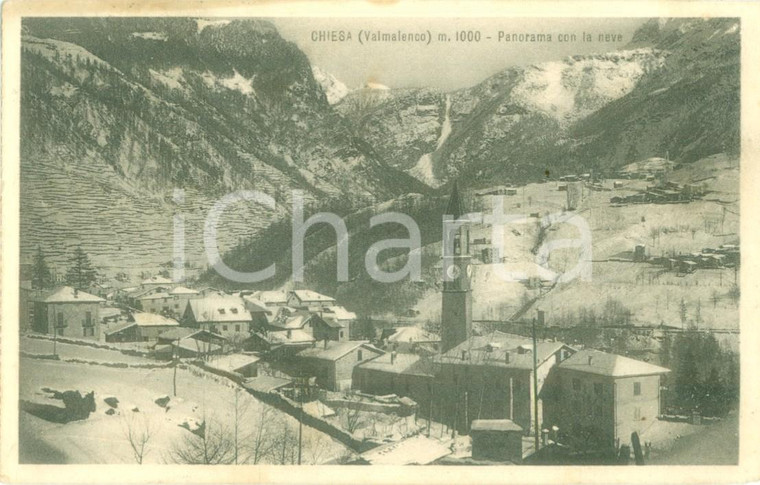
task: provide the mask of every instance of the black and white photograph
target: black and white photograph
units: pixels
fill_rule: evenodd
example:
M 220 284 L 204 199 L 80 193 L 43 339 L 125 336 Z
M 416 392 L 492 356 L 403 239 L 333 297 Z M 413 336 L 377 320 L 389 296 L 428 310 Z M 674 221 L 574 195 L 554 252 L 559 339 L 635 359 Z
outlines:
M 740 308 L 747 295 L 742 286 L 744 207 L 740 208 L 743 166 L 742 59 L 745 24 L 741 16 L 598 17 L 434 17 L 268 16 L 47 15 L 37 12 L 19 19 L 17 116 L 18 250 L 13 293 L 19 315 L 13 325 L 18 395 L 2 393 L 17 409 L 17 465 L 338 465 L 523 467 L 740 465 L 740 434 L 753 424 L 742 419 L 742 366 Z

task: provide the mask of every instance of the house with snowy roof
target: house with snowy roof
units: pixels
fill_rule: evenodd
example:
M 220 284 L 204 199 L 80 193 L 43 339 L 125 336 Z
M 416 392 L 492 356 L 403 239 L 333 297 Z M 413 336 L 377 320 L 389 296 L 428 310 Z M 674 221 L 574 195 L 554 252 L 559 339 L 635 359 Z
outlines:
M 547 377 L 547 383 L 541 395 L 544 410 L 543 417 L 544 426 L 558 426 L 560 433 L 586 436 L 593 444 L 602 449 L 629 443 L 633 432 L 643 433 L 657 418 L 661 411 L 660 387 L 662 377 L 670 370 L 650 363 L 596 350 L 587 349 L 579 351 L 557 365 Z
M 341 391 L 351 389 L 354 367 L 366 361 L 371 360 L 385 353 L 364 341 L 347 341 L 341 342 L 325 340 L 321 343 L 315 342 L 310 346 L 296 354 L 290 363 L 292 375 L 315 377 L 317 384 L 326 389 L 334 391 Z
M 309 309 L 316 309 L 323 308 L 328 306 L 335 305 L 336 302 L 334 298 L 321 294 L 311 290 L 294 290 L 289 292 L 287 301 L 287 305 L 294 308 Z
M 250 295 L 255 299 L 263 302 L 266 307 L 271 309 L 272 308 L 287 306 L 288 302 L 288 295 L 283 291 L 255 291 Z
M 210 296 L 202 298 L 189 299 L 182 320 L 183 325 L 208 331 L 222 336 L 231 340 L 242 340 L 250 337 L 250 327 L 252 320 L 252 316 L 245 306 L 241 298 L 229 296 Z
M 171 280 L 167 278 L 160 276 L 154 276 L 149 278 L 144 279 L 139 285 L 144 288 L 159 287 L 171 288 L 176 284 Z
M 538 397 L 533 389 L 534 349 L 532 340 L 526 337 L 496 331 L 482 336 L 473 336 L 433 359 L 438 366 L 435 379 L 434 406 L 440 406 L 441 412 L 456 419 L 456 427 L 461 432 L 468 432 L 471 423 L 477 416 L 481 419 L 509 419 L 518 425 L 528 434 L 534 429 L 535 400 L 539 399 L 547 376 L 552 368 L 571 356 L 576 351 L 560 341 L 538 341 L 535 348 L 536 376 L 538 387 Z M 542 408 L 538 406 L 538 421 L 542 422 Z
M 117 326 L 105 332 L 106 342 L 118 342 L 157 341 L 160 334 L 179 326 L 179 322 L 171 318 L 159 314 L 143 312 L 136 312 L 131 315 L 128 322 Z
M 399 352 L 414 352 L 419 348 L 423 347 L 436 352 L 439 348 L 441 343 L 441 337 L 420 327 L 408 326 L 403 327 L 396 327 L 384 329 L 381 335 L 381 339 L 387 344 L 390 350 L 395 350 Z
M 98 340 L 100 336 L 100 317 L 99 312 L 105 301 L 103 298 L 78 290 L 69 286 L 63 286 L 36 297 L 34 301 L 34 320 L 33 329 L 38 332 L 61 336 L 85 338 Z
M 355 322 L 357 317 L 355 313 L 347 310 L 343 307 L 338 305 L 332 305 L 322 308 L 318 311 L 321 321 L 315 328 L 315 339 L 322 340 L 326 338 L 330 340 L 339 340 L 341 341 L 350 339 L 350 331 L 351 325 Z

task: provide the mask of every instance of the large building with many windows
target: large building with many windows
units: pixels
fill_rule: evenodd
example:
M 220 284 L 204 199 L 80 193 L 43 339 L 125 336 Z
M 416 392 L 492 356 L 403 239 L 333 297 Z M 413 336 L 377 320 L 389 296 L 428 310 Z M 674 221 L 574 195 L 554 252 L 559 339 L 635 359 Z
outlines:
M 629 443 L 633 432 L 641 433 L 654 423 L 660 413 L 660 378 L 670 370 L 649 363 L 613 354 L 587 349 L 573 354 L 552 369 L 541 394 L 544 427 L 557 426 L 561 434 L 570 435 L 587 441 L 586 447 L 602 448 Z

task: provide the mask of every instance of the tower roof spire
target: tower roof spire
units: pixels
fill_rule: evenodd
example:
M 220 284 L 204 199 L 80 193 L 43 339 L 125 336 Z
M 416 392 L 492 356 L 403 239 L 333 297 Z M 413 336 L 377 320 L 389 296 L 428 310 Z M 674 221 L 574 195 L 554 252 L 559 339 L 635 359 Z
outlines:
M 452 215 L 456 220 L 460 217 L 465 213 L 461 198 L 458 189 L 458 185 L 456 181 L 454 181 L 452 191 L 446 208 L 445 215 Z

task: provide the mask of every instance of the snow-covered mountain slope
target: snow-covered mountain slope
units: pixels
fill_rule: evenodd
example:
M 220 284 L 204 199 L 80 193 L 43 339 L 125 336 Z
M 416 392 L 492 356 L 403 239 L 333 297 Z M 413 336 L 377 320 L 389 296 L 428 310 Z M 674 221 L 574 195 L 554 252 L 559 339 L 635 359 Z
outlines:
M 428 90 L 391 90 L 384 97 L 350 112 L 363 134 L 388 164 L 401 168 L 433 187 L 457 178 L 477 184 L 490 184 L 494 178 L 515 183 L 541 179 L 549 167 L 554 172 L 609 170 L 638 159 L 671 153 L 671 157 L 688 161 L 725 150 L 726 145 L 738 150 L 738 26 L 733 19 L 675 19 L 663 22 L 656 20 L 642 25 L 627 48 L 618 52 L 570 57 L 561 60 L 506 69 L 475 86 L 450 93 L 451 132 L 441 147 L 435 147 L 442 134 L 446 95 Z M 690 90 L 697 94 L 695 99 L 686 97 Z
M 316 66 L 312 66 L 312 72 L 315 80 L 319 84 L 326 96 L 329 104 L 334 105 L 341 101 L 350 91 L 348 87 L 334 76 Z
M 21 116 L 22 216 L 22 254 L 29 254 L 39 243 L 51 256 L 51 263 L 63 262 L 67 248 L 81 243 L 99 264 L 111 263 L 124 245 L 114 234 L 136 234 L 128 242 L 135 250 L 134 261 L 155 263 L 156 254 L 171 260 L 172 212 L 173 189 L 184 188 L 198 200 L 187 201 L 202 213 L 213 200 L 234 190 L 255 189 L 275 197 L 280 208 L 270 214 L 255 224 L 241 216 L 237 229 L 224 240 L 231 244 L 247 236 L 288 208 L 290 188 L 303 190 L 308 201 L 359 205 L 420 189 L 422 184 L 384 164 L 354 132 L 352 126 L 334 111 L 314 76 L 307 57 L 293 44 L 282 39 L 272 25 L 262 21 L 198 22 L 194 19 L 27 19 L 23 23 Z M 204 254 L 200 239 L 192 241 L 195 254 Z M 160 227 L 155 237 L 139 236 Z

